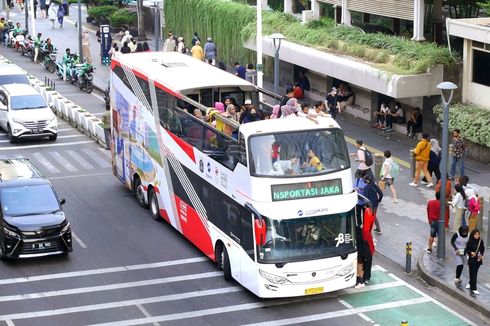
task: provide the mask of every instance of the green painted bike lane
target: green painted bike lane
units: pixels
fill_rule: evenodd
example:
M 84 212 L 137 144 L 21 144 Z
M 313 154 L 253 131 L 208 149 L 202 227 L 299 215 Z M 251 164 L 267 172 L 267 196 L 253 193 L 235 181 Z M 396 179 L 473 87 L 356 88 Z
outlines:
M 401 325 L 401 321 L 406 320 L 409 326 L 436 326 L 443 325 L 447 326 L 466 325 L 475 325 L 465 318 L 393 275 L 376 266 L 374 270 L 369 284 L 365 288 L 348 290 L 346 294 L 340 295 L 339 299 L 348 309 L 354 309 L 359 311 L 358 315 L 371 324 L 385 326 Z

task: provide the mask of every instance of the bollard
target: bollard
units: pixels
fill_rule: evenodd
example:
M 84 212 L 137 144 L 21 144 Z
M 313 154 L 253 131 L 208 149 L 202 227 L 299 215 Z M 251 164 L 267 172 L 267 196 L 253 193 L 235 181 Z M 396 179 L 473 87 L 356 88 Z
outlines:
M 410 274 L 412 273 L 411 269 L 411 265 L 412 247 L 412 242 L 407 242 L 406 245 L 406 265 L 405 272 L 406 274 Z
M 490 248 L 490 208 L 488 211 L 487 219 L 488 217 L 487 226 L 487 248 Z M 489 203 L 490 201 L 490 196 L 489 198 Z
M 484 200 L 482 196 L 481 195 L 478 199 L 480 206 L 480 210 L 477 217 L 477 228 L 483 231 L 483 218 L 484 204 Z
M 373 155 L 374 165 L 374 171 L 375 179 L 377 180 L 379 177 L 381 169 L 383 164 L 384 158 L 384 154 L 380 153 L 376 153 Z
M 410 158 L 411 158 L 410 162 L 410 166 L 411 178 L 413 179 L 415 176 L 415 169 L 416 163 L 414 151 L 413 149 L 410 149 Z
M 404 320 L 401 321 L 401 326 L 408 326 L 408 321 Z

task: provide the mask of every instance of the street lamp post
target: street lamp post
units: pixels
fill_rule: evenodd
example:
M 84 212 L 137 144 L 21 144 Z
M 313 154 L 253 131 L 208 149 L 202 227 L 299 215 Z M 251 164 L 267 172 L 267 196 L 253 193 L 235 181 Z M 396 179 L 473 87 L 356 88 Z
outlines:
M 275 49 L 274 62 L 274 92 L 275 94 L 279 94 L 279 52 L 281 44 L 281 42 L 285 37 L 285 36 L 279 33 L 275 33 L 269 36 L 273 39 L 274 51 Z
M 437 85 L 437 88 L 441 90 L 441 97 L 443 105 L 443 124 L 442 147 L 442 156 L 441 177 L 440 200 L 441 203 L 440 208 L 440 214 L 438 232 L 439 240 L 438 238 L 437 258 L 441 260 L 445 259 L 445 226 L 446 204 L 446 188 L 447 176 L 448 154 L 448 138 L 449 110 L 449 106 L 453 96 L 454 90 L 458 88 L 453 82 L 443 82 Z M 449 98 L 446 100 L 444 92 L 449 91 Z
M 154 23 L 155 51 L 159 51 L 160 47 L 160 12 L 159 3 L 164 1 L 162 0 L 153 0 L 155 12 L 154 15 Z
M 24 3 L 25 15 L 25 28 L 27 32 L 29 31 L 29 27 L 28 18 L 29 14 L 28 13 L 28 3 Z
M 81 9 L 81 0 L 78 0 L 78 32 L 79 50 L 79 56 L 81 60 L 82 63 L 83 61 L 83 56 L 82 37 L 82 28 Z M 54 4 L 55 3 L 51 4 L 54 5 Z

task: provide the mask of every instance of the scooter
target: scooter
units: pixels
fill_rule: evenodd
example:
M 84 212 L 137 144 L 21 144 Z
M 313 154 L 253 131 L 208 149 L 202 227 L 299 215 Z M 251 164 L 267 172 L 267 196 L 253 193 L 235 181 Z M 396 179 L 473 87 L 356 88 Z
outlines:
M 75 65 L 75 71 L 73 81 L 74 85 L 75 84 L 83 91 L 90 93 L 93 91 L 93 73 L 95 69 L 92 64 L 86 62 L 82 64 Z
M 42 61 L 45 67 L 48 71 L 52 73 L 55 71 L 56 65 L 56 50 L 50 53 L 48 53 L 45 49 L 41 49 L 39 54 L 43 53 L 43 59 Z
M 78 62 L 78 55 L 76 54 L 70 54 L 70 61 L 65 64 L 64 62 L 63 64 L 63 59 L 57 61 L 55 67 L 55 73 L 57 74 L 60 79 L 64 79 L 65 76 L 67 82 L 68 81 L 72 81 L 73 79 L 74 67 Z M 66 67 L 66 72 L 65 70 Z

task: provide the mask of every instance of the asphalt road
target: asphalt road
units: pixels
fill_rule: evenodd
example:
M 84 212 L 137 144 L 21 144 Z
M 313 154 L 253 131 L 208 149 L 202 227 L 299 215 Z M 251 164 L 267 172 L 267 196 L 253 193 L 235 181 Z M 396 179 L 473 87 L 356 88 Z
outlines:
M 224 281 L 221 272 L 186 240 L 166 224 L 153 221 L 146 210 L 138 206 L 133 197 L 112 174 L 109 153 L 65 122 L 60 122 L 60 133 L 56 143 L 45 140 L 9 144 L 5 133 L 0 133 L 0 157 L 27 156 L 52 182 L 60 197 L 67 199 L 64 208 L 75 234 L 74 251 L 67 257 L 56 257 L 0 262 L 0 325 L 88 325 L 104 323 L 110 325 L 161 325 L 165 324 L 188 325 L 242 325 L 246 324 L 279 325 L 299 324 L 316 325 L 399 325 L 401 320 L 407 319 L 410 325 L 486 325 L 486 321 L 471 310 L 436 290 L 425 286 L 414 276 L 407 276 L 402 273 L 400 265 L 380 255 L 375 256 L 375 269 L 370 285 L 360 290 L 351 289 L 322 295 L 292 299 L 260 300 L 237 284 Z M 95 96 L 80 92 L 73 86 L 60 81 L 56 87 L 59 92 L 91 112 L 104 112 L 103 102 Z M 11 50 L 1 47 L 0 53 L 41 79 L 50 74 L 40 65 L 35 65 Z

